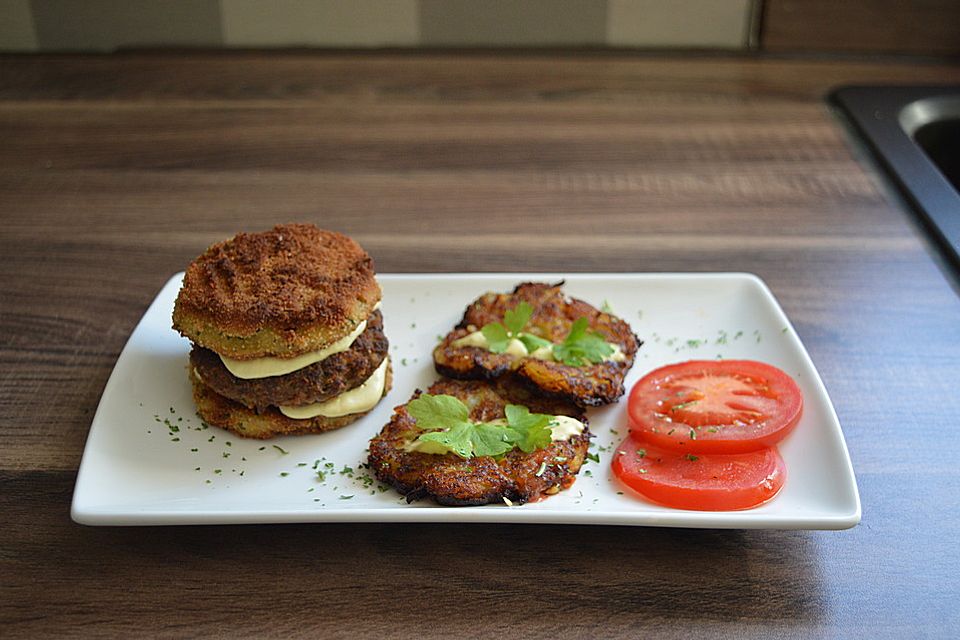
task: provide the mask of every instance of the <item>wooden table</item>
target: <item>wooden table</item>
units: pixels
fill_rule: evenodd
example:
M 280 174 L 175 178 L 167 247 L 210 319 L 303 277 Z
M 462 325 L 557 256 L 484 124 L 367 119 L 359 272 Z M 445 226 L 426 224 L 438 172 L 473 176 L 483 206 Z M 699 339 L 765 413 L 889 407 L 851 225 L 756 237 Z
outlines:
M 828 87 L 851 82 L 959 82 L 960 67 L 927 62 L 602 55 L 380 54 L 128 54 L 109 57 L 0 57 L 0 436 L 0 636 L 99 636 L 524 637 L 810 637 L 955 637 L 960 631 L 960 471 L 960 302 L 913 217 L 887 199 L 876 175 L 854 157 L 845 133 L 821 99 Z M 574 526 L 380 525 L 90 528 L 72 524 L 68 512 L 77 466 L 100 393 L 124 341 L 160 286 L 210 243 L 235 233 L 301 219 L 352 234 L 372 253 L 381 272 L 488 271 L 752 271 L 767 281 L 792 319 L 825 380 L 843 424 L 863 500 L 863 523 L 845 532 L 684 530 Z

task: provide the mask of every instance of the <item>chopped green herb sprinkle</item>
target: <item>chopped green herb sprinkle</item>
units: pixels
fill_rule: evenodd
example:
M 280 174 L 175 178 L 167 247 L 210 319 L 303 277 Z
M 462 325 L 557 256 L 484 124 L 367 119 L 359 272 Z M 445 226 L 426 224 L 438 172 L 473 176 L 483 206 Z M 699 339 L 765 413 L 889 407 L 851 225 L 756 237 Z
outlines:
M 282 454 L 286 456 L 289 452 L 286 450 L 277 445 L 272 445 L 273 447 L 274 448 Z

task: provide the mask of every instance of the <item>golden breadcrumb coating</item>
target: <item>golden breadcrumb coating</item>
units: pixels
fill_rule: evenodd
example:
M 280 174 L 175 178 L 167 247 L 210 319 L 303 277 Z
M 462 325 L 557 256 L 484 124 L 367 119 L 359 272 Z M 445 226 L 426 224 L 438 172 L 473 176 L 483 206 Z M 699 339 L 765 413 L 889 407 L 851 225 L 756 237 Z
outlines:
M 266 356 L 285 358 L 320 349 L 348 334 L 361 322 L 369 317 L 382 294 L 375 278 L 373 259 L 353 240 L 343 234 L 319 229 L 309 224 L 285 224 L 261 233 L 241 233 L 229 240 L 214 244 L 188 266 L 173 312 L 173 327 L 196 344 L 232 358 L 249 359 Z

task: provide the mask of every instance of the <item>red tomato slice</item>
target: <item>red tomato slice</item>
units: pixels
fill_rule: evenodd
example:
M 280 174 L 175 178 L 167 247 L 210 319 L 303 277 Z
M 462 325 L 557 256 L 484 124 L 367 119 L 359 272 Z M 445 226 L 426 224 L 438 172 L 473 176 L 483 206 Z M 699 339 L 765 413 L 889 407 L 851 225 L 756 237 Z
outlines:
M 652 501 L 669 507 L 689 510 L 712 511 L 739 510 L 753 508 L 773 498 L 783 486 L 786 476 L 786 467 L 775 447 L 768 447 L 747 453 L 729 454 L 684 454 L 659 448 L 628 436 L 615 453 L 611 466 L 616 476 L 626 485 Z
M 741 360 L 721 360 L 717 361 L 692 361 L 666 366 L 647 374 L 631 390 L 628 405 L 632 434 L 656 445 L 679 452 L 702 453 L 735 453 L 755 450 L 778 443 L 795 427 L 801 416 L 803 401 L 801 391 L 795 382 L 782 370 L 761 362 Z

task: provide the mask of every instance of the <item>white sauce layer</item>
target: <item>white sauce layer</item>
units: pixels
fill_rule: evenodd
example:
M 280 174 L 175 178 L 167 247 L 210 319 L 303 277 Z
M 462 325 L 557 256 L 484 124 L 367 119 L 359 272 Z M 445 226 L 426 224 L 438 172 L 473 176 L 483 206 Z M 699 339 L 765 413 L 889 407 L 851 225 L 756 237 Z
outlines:
M 368 325 L 365 319 L 348 335 L 322 349 L 287 359 L 272 357 L 265 357 L 246 360 L 239 360 L 220 355 L 221 360 L 230 373 L 240 379 L 257 379 L 285 375 L 319 362 L 335 354 L 348 350 Z M 380 306 L 379 301 L 372 310 L 376 311 Z
M 555 360 L 551 347 L 541 347 L 530 353 L 523 342 L 512 338 L 505 353 L 517 357 L 531 357 L 544 360 Z M 451 342 L 453 348 L 474 347 L 489 350 L 489 342 L 482 332 L 478 330 Z M 604 359 L 607 361 L 621 362 L 625 361 L 625 355 L 618 344 L 608 343 L 615 351 Z
M 320 416 L 331 418 L 369 411 L 378 403 L 382 396 L 385 387 L 388 358 L 384 358 L 383 362 L 368 379 L 359 386 L 326 401 L 302 406 L 280 406 L 279 410 L 288 417 L 295 419 L 308 419 Z

